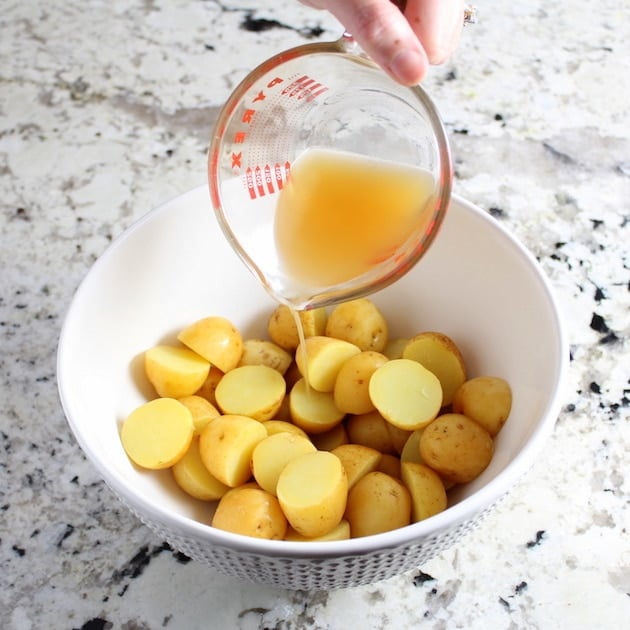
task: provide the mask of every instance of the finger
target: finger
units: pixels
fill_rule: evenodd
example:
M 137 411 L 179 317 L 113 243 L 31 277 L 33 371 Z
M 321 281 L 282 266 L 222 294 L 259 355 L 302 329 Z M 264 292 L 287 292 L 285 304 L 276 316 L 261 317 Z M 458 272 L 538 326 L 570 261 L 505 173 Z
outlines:
M 421 42 L 431 64 L 440 64 L 445 62 L 455 50 L 460 39 L 463 26 L 464 2 L 455 0 L 409 0 L 405 9 L 405 16 Z
M 350 0 L 341 2 L 333 2 L 329 9 L 371 58 L 397 81 L 406 85 L 418 84 L 424 77 L 428 69 L 429 61 L 426 53 L 406 18 L 392 2 L 380 0 Z

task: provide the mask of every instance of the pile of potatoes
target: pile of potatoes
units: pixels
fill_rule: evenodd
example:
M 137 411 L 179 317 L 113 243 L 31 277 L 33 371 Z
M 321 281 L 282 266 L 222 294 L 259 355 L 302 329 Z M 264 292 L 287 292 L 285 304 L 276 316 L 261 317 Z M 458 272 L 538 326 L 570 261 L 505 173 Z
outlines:
M 373 302 L 364 298 L 337 305 L 330 313 L 325 309 L 295 312 L 280 304 L 267 320 L 268 339 L 245 339 L 230 321 L 220 316 L 205 317 L 180 331 L 177 345 L 157 345 L 144 354 L 145 373 L 158 396 L 133 411 L 121 425 L 121 441 L 132 462 L 145 469 L 170 468 L 177 485 L 195 499 L 217 502 L 211 525 L 230 532 L 262 538 L 295 541 L 340 540 L 385 532 L 427 518 L 446 509 L 448 489 L 476 478 L 488 465 L 493 455 L 494 439 L 509 415 L 512 399 L 510 385 L 497 376 L 468 377 L 464 360 L 454 341 L 440 332 L 421 332 L 409 338 L 391 338 L 385 318 Z

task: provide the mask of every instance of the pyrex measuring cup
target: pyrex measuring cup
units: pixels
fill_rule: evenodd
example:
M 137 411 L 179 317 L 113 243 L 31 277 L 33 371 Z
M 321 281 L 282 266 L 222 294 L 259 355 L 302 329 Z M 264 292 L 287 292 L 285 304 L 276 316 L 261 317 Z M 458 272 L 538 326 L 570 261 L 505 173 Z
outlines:
M 418 261 L 435 237 L 450 200 L 452 171 L 448 141 L 439 116 L 431 100 L 421 87 L 403 87 L 392 80 L 363 53 L 348 34 L 338 41 L 305 45 L 285 51 L 267 60 L 249 74 L 234 91 L 220 112 L 211 142 L 208 166 L 211 199 L 221 227 L 234 249 L 273 297 L 297 309 L 328 305 L 366 295 L 395 281 Z M 293 276 L 278 253 L 276 215 L 278 199 L 290 183 L 295 161 L 313 147 L 377 160 L 382 163 L 418 169 L 432 181 L 430 196 L 418 202 L 418 215 L 404 238 L 360 273 L 336 282 L 306 282 Z M 379 212 L 388 217 L 388 205 L 386 201 Z

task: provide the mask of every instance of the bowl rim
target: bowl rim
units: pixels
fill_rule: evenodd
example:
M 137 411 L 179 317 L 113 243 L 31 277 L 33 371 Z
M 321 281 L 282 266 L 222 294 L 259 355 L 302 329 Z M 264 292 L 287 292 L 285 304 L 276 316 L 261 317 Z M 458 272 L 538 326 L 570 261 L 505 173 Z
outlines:
M 168 212 L 173 204 L 207 193 L 207 186 L 199 186 L 182 194 L 175 196 L 149 211 L 133 223 L 111 242 L 86 273 L 75 292 L 65 313 L 59 337 L 57 356 L 57 383 L 59 399 L 67 421 L 76 440 L 88 459 L 111 490 L 146 523 L 148 519 L 161 523 L 167 528 L 205 543 L 257 555 L 295 559 L 321 559 L 372 554 L 403 546 L 421 543 L 425 539 L 438 537 L 459 524 L 485 511 L 502 498 L 533 464 L 538 453 L 552 432 L 563 401 L 569 356 L 567 339 L 557 300 L 547 277 L 533 254 L 512 234 L 487 212 L 456 194 L 452 194 L 451 207 L 477 216 L 509 241 L 517 254 L 525 259 L 541 286 L 552 314 L 555 328 L 558 361 L 553 392 L 541 414 L 541 418 L 523 447 L 496 476 L 472 494 L 442 512 L 422 521 L 391 531 L 364 537 L 340 541 L 296 542 L 259 539 L 223 531 L 184 515 L 171 512 L 146 500 L 137 494 L 129 491 L 122 474 L 107 468 L 101 458 L 89 448 L 75 418 L 71 393 L 65 388 L 62 374 L 67 339 L 70 335 L 77 304 L 91 277 L 112 256 L 118 245 L 162 213 Z

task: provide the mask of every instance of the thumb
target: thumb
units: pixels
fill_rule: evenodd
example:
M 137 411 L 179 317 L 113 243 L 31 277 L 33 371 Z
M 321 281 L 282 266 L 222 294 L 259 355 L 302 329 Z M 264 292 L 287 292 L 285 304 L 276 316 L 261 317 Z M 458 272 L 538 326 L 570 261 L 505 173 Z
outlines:
M 344 26 L 371 59 L 380 66 L 395 80 L 405 85 L 413 85 L 419 83 L 426 74 L 429 64 L 427 55 L 405 17 L 392 2 L 380 0 L 349 0 L 341 2 L 332 2 L 329 9 Z

